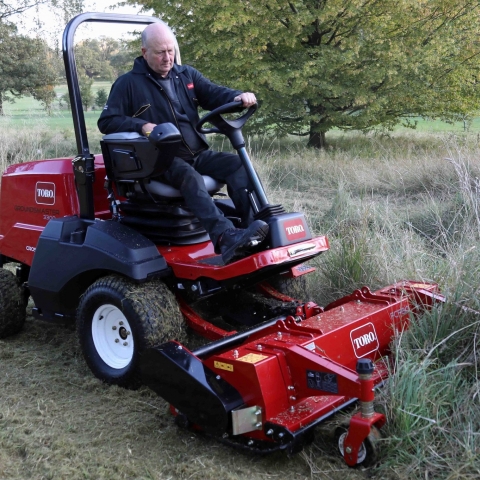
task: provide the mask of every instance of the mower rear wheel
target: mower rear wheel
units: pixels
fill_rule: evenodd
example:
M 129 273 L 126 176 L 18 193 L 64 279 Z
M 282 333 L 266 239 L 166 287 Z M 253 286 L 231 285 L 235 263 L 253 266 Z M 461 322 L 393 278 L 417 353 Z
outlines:
M 357 462 L 356 466 L 361 466 L 368 467 L 374 464 L 377 460 L 377 441 L 381 438 L 381 434 L 377 428 L 372 427 L 369 435 L 362 443 L 358 452 Z M 344 444 L 348 431 L 348 427 L 341 425 L 335 431 L 335 442 L 342 457 L 344 456 Z
M 5 338 L 21 331 L 24 325 L 26 317 L 26 305 L 24 289 L 17 277 L 10 271 L 0 267 L 0 338 Z
M 174 295 L 163 282 L 157 280 L 138 285 L 120 276 L 111 275 L 95 281 L 83 295 L 77 311 L 77 331 L 82 351 L 86 361 L 95 376 L 109 384 L 113 384 L 128 388 L 138 388 L 141 384 L 139 360 L 142 352 L 146 349 L 174 339 L 183 341 L 185 336 L 185 328 L 183 319 Z

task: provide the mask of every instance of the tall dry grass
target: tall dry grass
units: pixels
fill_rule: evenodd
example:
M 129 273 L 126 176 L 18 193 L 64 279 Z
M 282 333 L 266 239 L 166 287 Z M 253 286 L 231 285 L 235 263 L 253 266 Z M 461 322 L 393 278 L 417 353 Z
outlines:
M 396 371 L 379 398 L 379 406 L 387 415 L 386 437 L 380 444 L 382 460 L 372 473 L 378 478 L 398 478 L 471 479 L 480 477 L 480 297 L 480 145 L 477 137 L 418 135 L 412 136 L 337 138 L 332 149 L 322 152 L 307 151 L 294 146 L 275 155 L 257 156 L 267 178 L 270 196 L 306 211 L 316 233 L 328 233 L 331 249 L 316 261 L 317 273 L 310 285 L 310 295 L 322 305 L 363 285 L 375 288 L 403 279 L 438 282 L 448 301 L 413 322 L 411 328 L 394 341 Z M 305 455 L 313 472 L 324 472 L 312 453 L 324 447 L 316 443 Z
M 77 152 L 73 128 L 51 129 L 46 127 L 41 121 L 35 126 L 26 125 L 19 128 L 13 128 L 9 126 L 9 119 L 7 115 L 0 117 L 0 171 L 4 171 L 7 166 L 11 164 L 53 158 L 74 157 Z M 101 137 L 100 133 L 96 131 L 89 131 L 90 148 L 93 154 L 100 152 L 100 148 L 99 141 Z

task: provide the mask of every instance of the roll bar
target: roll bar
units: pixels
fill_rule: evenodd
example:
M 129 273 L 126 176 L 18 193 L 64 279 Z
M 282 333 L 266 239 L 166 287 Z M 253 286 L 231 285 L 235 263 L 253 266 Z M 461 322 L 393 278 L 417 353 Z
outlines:
M 93 183 L 94 179 L 94 158 L 89 149 L 86 127 L 77 73 L 74 49 L 74 34 L 79 25 L 85 22 L 93 22 L 147 25 L 153 23 L 163 21 L 156 17 L 124 14 L 87 12 L 78 15 L 69 21 L 64 31 L 62 44 L 67 83 L 74 127 L 78 154 L 73 162 L 75 178 L 79 200 L 81 218 L 94 219 Z M 176 43 L 176 63 L 180 65 L 180 51 Z

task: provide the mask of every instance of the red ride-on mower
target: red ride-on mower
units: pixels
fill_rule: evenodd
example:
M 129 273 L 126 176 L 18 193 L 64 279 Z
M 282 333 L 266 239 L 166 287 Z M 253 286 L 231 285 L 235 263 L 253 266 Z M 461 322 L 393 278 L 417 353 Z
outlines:
M 103 156 L 90 154 L 73 51 L 73 34 L 82 21 L 148 24 L 159 20 L 152 17 L 85 13 L 74 18 L 66 27 L 62 44 L 78 150 L 77 157 L 29 162 L 8 167 L 2 178 L 0 240 L 1 264 L 17 263 L 17 276 L 5 269 L 0 269 L 0 338 L 19 332 L 24 324 L 26 299 L 32 295 L 34 317 L 46 321 L 76 322 L 79 339 L 86 362 L 97 377 L 110 384 L 133 388 L 146 384 L 169 402 L 179 423 L 200 430 L 238 447 L 266 452 L 283 449 L 294 453 L 313 438 L 314 426 L 341 409 L 359 401 L 360 409 L 346 428 L 337 432 L 338 447 L 348 465 L 366 464 L 374 458 L 373 443 L 386 418 L 373 410 L 374 390 L 385 382 L 391 370 L 389 345 L 395 333 L 408 327 L 410 315 L 443 299 L 435 285 L 409 281 L 394 284 L 374 292 L 365 287 L 323 308 L 303 299 L 305 275 L 314 270 L 306 262 L 329 249 L 326 236 L 313 237 L 302 213 L 286 213 L 280 205 L 270 205 L 245 148 L 241 129 L 256 108 L 231 121 L 225 115 L 242 109 L 235 102 L 208 113 L 196 127 L 200 132 L 225 134 L 238 152 L 254 188 L 249 194 L 255 217 L 269 223 L 269 236 L 242 258 L 225 265 L 196 218 L 186 208 L 179 192 L 157 178 L 166 162 L 173 156 L 182 137 L 174 124 L 159 124 L 148 139 L 135 133 L 106 134 L 101 143 Z M 205 183 L 222 212 L 236 223 L 238 216 L 231 200 L 217 195 L 223 186 L 207 177 Z M 186 327 L 212 342 L 193 350 L 185 346 Z M 204 129 L 207 122 L 214 127 Z

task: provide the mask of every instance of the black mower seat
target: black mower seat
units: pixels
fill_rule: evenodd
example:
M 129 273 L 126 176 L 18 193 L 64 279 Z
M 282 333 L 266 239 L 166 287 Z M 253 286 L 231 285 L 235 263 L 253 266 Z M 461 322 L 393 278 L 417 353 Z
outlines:
M 148 193 L 156 197 L 176 199 L 182 198 L 180 191 L 172 186 L 157 179 L 144 182 L 144 187 Z M 221 183 L 207 175 L 203 175 L 203 179 L 207 190 L 211 195 L 213 195 L 223 188 L 225 184 Z M 140 194 L 144 191 L 141 186 L 137 184 L 134 189 Z
M 104 158 L 110 178 L 117 181 L 141 180 L 145 188 L 140 184 L 135 185 L 135 190 L 140 194 L 146 191 L 150 194 L 165 198 L 177 199 L 182 198 L 180 191 L 160 180 L 158 176 L 159 164 L 162 158 L 158 154 L 158 150 L 150 143 L 146 137 L 134 132 L 120 132 L 103 136 L 102 143 Z M 222 189 L 224 184 L 208 176 L 203 176 L 207 191 L 212 195 Z
M 156 243 L 179 245 L 192 244 L 208 241 L 209 237 L 199 221 L 185 205 L 179 190 L 162 181 L 161 175 L 164 152 L 156 148 L 146 137 L 134 132 L 121 132 L 103 136 L 101 143 L 103 156 L 108 178 L 115 183 L 118 195 L 123 198 L 118 204 L 120 222 L 132 227 Z M 207 190 L 212 196 L 223 188 L 224 184 L 219 182 L 208 176 L 203 176 Z M 227 199 L 219 201 L 218 207 L 228 215 L 234 208 Z M 167 154 L 173 154 L 171 149 Z

